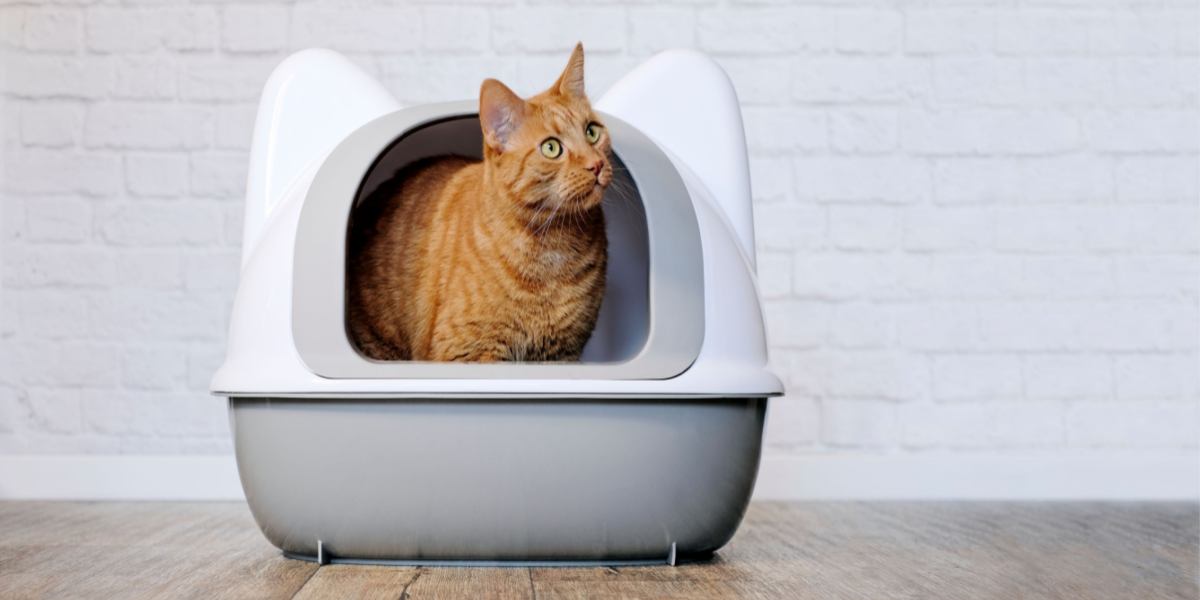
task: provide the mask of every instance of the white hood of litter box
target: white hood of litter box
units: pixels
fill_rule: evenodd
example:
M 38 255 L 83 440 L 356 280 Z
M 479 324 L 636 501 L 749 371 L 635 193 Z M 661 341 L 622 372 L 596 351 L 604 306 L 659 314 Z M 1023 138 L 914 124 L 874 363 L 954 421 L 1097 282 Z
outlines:
M 210 386 L 215 394 L 240 396 L 387 397 L 635 397 L 760 396 L 781 394 L 782 384 L 767 368 L 766 339 L 754 272 L 753 223 L 744 135 L 736 96 L 724 72 L 711 59 L 691 51 L 671 51 L 658 55 L 625 77 L 594 105 L 636 127 L 657 143 L 677 168 L 693 200 L 703 251 L 705 332 L 702 347 L 693 365 L 675 378 L 655 380 L 573 379 L 327 379 L 314 374 L 297 353 L 291 325 L 294 252 L 300 210 L 315 172 L 334 146 L 366 122 L 402 108 L 378 83 L 339 54 L 323 50 L 308 50 L 289 57 L 270 77 L 260 105 L 250 165 L 241 280 L 232 312 L 226 359 Z

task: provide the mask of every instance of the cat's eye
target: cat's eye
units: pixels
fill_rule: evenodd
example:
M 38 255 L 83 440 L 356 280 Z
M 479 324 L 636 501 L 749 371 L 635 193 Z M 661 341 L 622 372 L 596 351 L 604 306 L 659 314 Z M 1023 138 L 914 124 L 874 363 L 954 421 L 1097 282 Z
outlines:
M 601 134 L 602 128 L 599 124 L 592 122 L 594 123 L 589 123 L 585 129 L 586 138 L 590 144 L 594 144 L 599 141 Z
M 540 150 L 543 156 L 547 158 L 554 159 L 562 155 L 563 148 L 561 142 L 556 138 L 551 137 L 543 141 L 540 146 Z

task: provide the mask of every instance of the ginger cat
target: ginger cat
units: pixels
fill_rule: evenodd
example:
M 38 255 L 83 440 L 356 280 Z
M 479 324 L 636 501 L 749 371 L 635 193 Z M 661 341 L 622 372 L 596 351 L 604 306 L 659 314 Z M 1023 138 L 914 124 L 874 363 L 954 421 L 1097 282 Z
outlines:
M 583 48 L 577 44 L 563 73 L 550 89 L 525 101 L 494 78 L 482 82 L 479 111 L 484 142 L 482 162 L 458 157 L 435 157 L 407 167 L 354 211 L 350 232 L 348 262 L 348 323 L 352 341 L 364 356 L 379 360 L 455 361 L 577 361 L 594 327 L 605 288 L 607 245 L 601 200 L 613 176 L 608 133 L 585 96 Z

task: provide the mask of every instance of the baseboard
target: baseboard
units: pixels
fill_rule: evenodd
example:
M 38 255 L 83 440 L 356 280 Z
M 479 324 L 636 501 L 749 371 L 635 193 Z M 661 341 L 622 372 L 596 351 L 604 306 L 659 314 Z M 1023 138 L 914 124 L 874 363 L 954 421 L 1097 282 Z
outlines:
M 907 499 L 938 500 L 968 499 L 975 500 L 1200 500 L 1200 455 L 1193 453 L 1081 453 L 1045 455 L 937 454 L 891 455 L 766 455 L 763 459 L 755 492 L 755 499 L 825 500 L 830 499 L 890 500 Z M 0 499 L 111 500 L 234 500 L 244 498 L 232 456 L 48 455 L 0 455 Z
M 975 500 L 1200 500 L 1200 452 L 1133 453 L 1074 452 L 1070 453 L 1013 455 L 1005 454 L 821 455 L 764 455 L 755 492 L 755 499 L 855 499 L 878 500 L 952 499 Z

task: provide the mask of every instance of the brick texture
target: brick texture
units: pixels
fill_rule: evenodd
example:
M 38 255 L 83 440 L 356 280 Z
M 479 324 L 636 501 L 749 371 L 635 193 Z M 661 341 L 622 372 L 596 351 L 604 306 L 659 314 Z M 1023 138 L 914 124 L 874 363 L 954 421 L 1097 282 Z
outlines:
M 1200 357 L 1200 167 L 1200 9 L 1194 1 L 1014 2 L 983 0 L 967 3 L 678 1 L 660 7 L 637 0 L 569 6 L 499 0 L 403 3 L 263 2 L 17 2 L 0 5 L 0 194 L 0 453 L 229 452 L 225 404 L 207 395 L 208 378 L 219 362 L 237 270 L 243 188 L 256 99 L 268 71 L 292 50 L 321 45 L 344 52 L 409 104 L 472 97 L 483 77 L 500 77 L 526 93 L 548 83 L 575 40 L 589 49 L 589 87 L 597 97 L 628 68 L 667 46 L 697 47 L 725 66 L 738 90 L 749 140 L 757 220 L 759 271 L 774 367 L 787 384 L 788 396 L 770 403 L 767 440 L 769 453 L 1184 450 L 1197 448 Z

